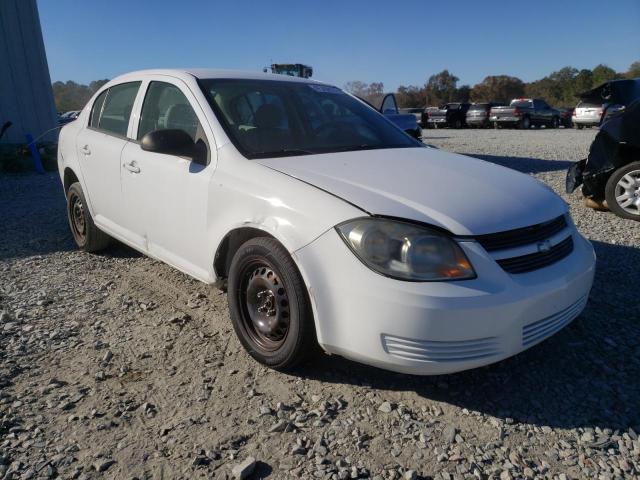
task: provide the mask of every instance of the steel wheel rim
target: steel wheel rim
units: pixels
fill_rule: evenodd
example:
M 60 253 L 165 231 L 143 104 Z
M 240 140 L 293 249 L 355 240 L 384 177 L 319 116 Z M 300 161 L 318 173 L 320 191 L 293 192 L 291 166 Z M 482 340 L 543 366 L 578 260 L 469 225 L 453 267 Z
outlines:
M 615 199 L 618 206 L 631 215 L 640 216 L 640 170 L 634 170 L 627 173 L 620 178 L 615 187 Z
M 265 261 L 255 261 L 248 264 L 243 271 L 240 293 L 240 301 L 243 311 L 242 319 L 244 328 L 251 340 L 263 350 L 271 352 L 278 350 L 286 340 L 289 331 L 290 321 L 290 310 L 288 296 L 284 285 L 278 273 Z
M 86 237 L 86 220 L 84 208 L 84 205 L 81 198 L 76 193 L 72 193 L 69 200 L 69 212 L 71 225 L 74 235 L 79 241 L 83 241 Z

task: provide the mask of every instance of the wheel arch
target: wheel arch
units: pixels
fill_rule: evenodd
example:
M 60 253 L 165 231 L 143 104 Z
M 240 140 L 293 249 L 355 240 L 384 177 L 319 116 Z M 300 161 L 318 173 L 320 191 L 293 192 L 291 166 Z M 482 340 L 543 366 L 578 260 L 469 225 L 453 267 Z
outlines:
M 213 265 L 215 277 L 219 280 L 226 281 L 231 263 L 233 257 L 242 244 L 251 239 L 261 237 L 266 237 L 275 239 L 286 247 L 284 243 L 269 232 L 256 226 L 244 226 L 232 229 L 222 238 L 216 250 L 214 257 Z
M 64 170 L 63 177 L 63 185 L 65 196 L 68 191 L 70 186 L 74 183 L 79 182 L 79 178 L 75 172 L 72 168 L 67 166 Z

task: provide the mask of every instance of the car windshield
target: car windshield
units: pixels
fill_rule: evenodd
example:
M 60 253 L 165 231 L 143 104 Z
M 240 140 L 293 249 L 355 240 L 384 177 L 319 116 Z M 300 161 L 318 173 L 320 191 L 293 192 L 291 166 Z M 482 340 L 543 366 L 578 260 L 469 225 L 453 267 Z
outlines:
M 336 87 L 310 83 L 271 80 L 237 79 L 204 79 L 199 81 L 218 119 L 236 147 L 246 158 L 262 158 L 372 149 L 420 147 L 424 145 L 413 139 L 393 125 L 375 110 Z

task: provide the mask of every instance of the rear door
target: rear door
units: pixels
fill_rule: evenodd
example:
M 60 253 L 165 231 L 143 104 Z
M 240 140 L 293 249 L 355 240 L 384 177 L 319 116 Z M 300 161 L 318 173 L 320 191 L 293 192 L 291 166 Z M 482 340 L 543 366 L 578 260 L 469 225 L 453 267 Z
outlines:
M 216 154 L 211 133 L 205 133 L 206 117 L 188 87 L 179 80 L 163 76 L 162 80 L 149 80 L 143 87 L 145 91 L 144 98 L 136 108 L 140 113 L 133 127 L 135 140 L 126 145 L 122 154 L 122 181 L 123 200 L 127 206 L 126 227 L 148 253 L 198 278 L 207 279 L 206 263 L 212 246 L 206 244 L 209 207 L 208 198 L 210 180 L 216 163 L 210 158 Z M 140 140 L 149 132 L 164 129 L 178 129 L 186 131 L 196 142 L 206 143 L 209 162 L 206 166 L 194 163 L 187 158 L 141 150 Z
M 82 172 L 86 186 L 85 194 L 88 198 L 96 224 L 116 233 L 121 233 L 123 209 L 120 182 L 120 154 L 128 142 L 127 135 L 132 110 L 141 82 L 129 82 L 110 87 L 97 97 L 92 107 L 87 127 L 82 129 L 76 138 L 76 144 Z

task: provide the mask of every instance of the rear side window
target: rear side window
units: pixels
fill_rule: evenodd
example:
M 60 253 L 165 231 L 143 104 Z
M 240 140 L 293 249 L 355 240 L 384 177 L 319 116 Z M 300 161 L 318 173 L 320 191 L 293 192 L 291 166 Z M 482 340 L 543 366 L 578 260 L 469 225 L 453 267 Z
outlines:
M 99 120 L 103 105 L 108 92 L 108 90 L 103 91 L 97 98 L 93 105 L 90 118 L 89 126 L 91 127 L 98 128 Z
M 126 136 L 130 117 L 134 102 L 141 82 L 131 82 L 118 85 L 112 87 L 106 92 L 106 96 L 102 103 L 97 126 L 94 124 L 94 115 L 96 113 L 92 111 L 92 126 L 101 130 L 121 136 Z M 94 111 L 98 102 L 99 97 L 94 105 Z
M 187 132 L 195 142 L 200 124 L 194 111 L 186 97 L 178 87 L 169 83 L 153 81 L 149 85 L 142 108 L 137 138 L 140 139 L 150 131 L 165 129 L 178 129 Z

